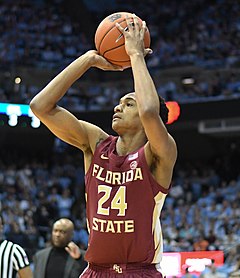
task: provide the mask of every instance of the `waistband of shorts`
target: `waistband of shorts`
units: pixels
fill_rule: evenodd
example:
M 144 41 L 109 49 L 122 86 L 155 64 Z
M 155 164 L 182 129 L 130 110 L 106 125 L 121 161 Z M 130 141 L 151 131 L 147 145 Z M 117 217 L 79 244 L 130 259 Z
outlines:
M 97 264 L 89 263 L 89 268 L 96 271 L 112 271 L 119 272 L 127 270 L 131 270 L 148 269 L 156 269 L 156 264 L 147 264 L 137 263 L 119 264 L 120 263 L 112 264 Z

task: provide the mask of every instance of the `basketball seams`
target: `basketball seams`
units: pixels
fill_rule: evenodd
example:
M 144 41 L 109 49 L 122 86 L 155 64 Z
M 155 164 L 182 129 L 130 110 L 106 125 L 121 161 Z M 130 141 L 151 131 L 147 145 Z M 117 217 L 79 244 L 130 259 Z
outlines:
M 123 46 L 124 44 L 125 46 L 125 40 L 123 44 L 122 44 L 107 50 L 106 51 L 102 53 L 102 56 L 104 56 L 104 54 L 105 54 L 113 50 Z M 129 59 L 130 60 L 118 61 L 121 62 L 127 62 L 131 60 Z M 110 28 L 109 30 L 106 34 L 111 30 Z M 111 61 L 115 61 L 117 60 L 112 60 L 111 58 Z M 148 31 L 147 29 L 146 32 Z
M 95 36 L 95 45 L 98 52 L 101 55 L 107 60 L 113 64 L 125 67 L 123 68 L 131 67 L 130 57 L 127 54 L 125 47 L 125 39 L 121 31 L 116 27 L 116 23 L 120 24 L 123 28 L 127 28 L 127 24 L 125 16 L 133 14 L 126 12 L 118 12 L 122 14 L 122 17 L 114 18 L 114 16 L 116 17 L 118 13 L 115 13 L 105 18 L 99 25 L 96 31 Z M 145 47 L 149 47 L 151 42 L 150 33 L 147 27 L 144 41 Z M 137 17 L 140 24 L 142 24 L 142 18 Z
M 124 43 L 115 47 L 105 51 L 102 55 L 103 55 L 106 59 L 106 57 L 104 55 L 108 53 L 109 52 L 110 52 L 115 49 L 116 49 L 125 45 L 125 41 Z M 120 60 L 122 61 L 118 60 L 118 61 L 111 59 L 107 58 L 109 61 L 120 62 L 129 62 L 130 61 L 130 57 L 128 60 L 122 60 L 124 61 Z
M 116 28 L 115 24 L 113 25 L 105 32 L 104 37 L 103 35 L 99 43 L 98 48 L 96 45 L 96 47 L 100 53 L 100 50 L 102 42 L 107 35 L 112 29 Z M 114 23 L 119 23 L 119 24 L 125 21 L 127 19 L 124 19 L 118 22 L 117 21 Z M 120 30 L 119 33 L 120 34 L 121 34 Z
M 107 50 L 101 55 L 104 55 L 106 53 L 118 48 L 124 46 L 125 44 L 125 42 L 123 43 L 122 44 Z
M 118 63 L 118 62 L 123 63 L 127 63 L 131 61 L 129 60 L 120 60 L 122 61 L 118 60 L 117 61 L 112 59 L 108 59 L 108 61 L 111 63 L 115 63 L 113 62 Z M 123 66 L 122 64 L 121 66 Z

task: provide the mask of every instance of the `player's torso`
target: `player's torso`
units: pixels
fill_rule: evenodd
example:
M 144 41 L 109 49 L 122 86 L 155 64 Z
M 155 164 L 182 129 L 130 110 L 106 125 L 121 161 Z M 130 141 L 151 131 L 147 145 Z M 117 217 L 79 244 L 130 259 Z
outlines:
M 142 148 L 138 151 L 125 156 L 117 156 L 114 152 L 113 138 L 111 137 L 105 141 L 96 151 L 94 155 L 93 162 L 86 176 L 87 210 L 87 215 L 90 232 L 89 243 L 89 247 L 85 258 L 90 262 L 107 264 L 108 263 L 129 263 L 134 262 L 151 263 L 155 257 L 155 253 L 161 240 L 160 237 L 157 243 L 154 240 L 154 226 L 158 227 L 159 205 L 157 209 L 155 197 L 162 198 L 162 204 L 165 198 L 165 194 L 159 193 L 159 187 L 150 174 L 144 155 L 144 149 Z M 161 200 L 157 203 L 161 205 Z

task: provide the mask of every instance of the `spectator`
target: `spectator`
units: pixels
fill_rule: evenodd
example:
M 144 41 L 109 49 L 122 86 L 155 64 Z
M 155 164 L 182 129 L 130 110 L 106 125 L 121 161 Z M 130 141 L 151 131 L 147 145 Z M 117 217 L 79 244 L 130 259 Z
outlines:
M 182 276 L 182 278 L 197 278 L 198 276 L 196 274 L 192 274 L 189 270 L 189 268 L 186 268 L 186 272 L 185 275 Z
M 237 261 L 234 267 L 235 269 L 231 272 L 229 274 L 229 278 L 239 278 L 240 276 L 240 256 L 238 255 Z
M 201 233 L 195 242 L 194 241 L 193 247 L 195 251 L 204 251 L 208 250 L 209 243 L 202 233 Z
M 218 270 L 214 263 L 214 260 L 212 260 L 212 263 L 208 266 L 206 268 L 200 275 L 200 278 L 226 278 L 226 275 L 223 273 L 219 271 Z
M 70 220 L 65 218 L 61 218 L 53 224 L 51 242 L 51 246 L 37 252 L 34 257 L 34 278 L 48 278 L 52 277 L 65 278 L 75 278 L 79 276 L 88 264 L 84 260 L 85 250 L 80 250 L 78 246 L 71 240 L 73 236 L 74 226 L 73 222 Z

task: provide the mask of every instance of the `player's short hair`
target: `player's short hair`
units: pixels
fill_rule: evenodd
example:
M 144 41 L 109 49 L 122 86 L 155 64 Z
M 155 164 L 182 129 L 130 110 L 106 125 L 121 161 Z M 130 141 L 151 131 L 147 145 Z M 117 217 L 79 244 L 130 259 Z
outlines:
M 159 95 L 160 109 L 160 116 L 164 124 L 166 124 L 168 121 L 168 116 L 169 110 L 165 102 L 165 99 L 160 96 Z
M 160 116 L 164 124 L 166 124 L 168 122 L 168 118 L 169 110 L 167 106 L 164 98 L 159 95 L 160 112 Z M 126 95 L 126 93 L 122 95 L 121 94 L 120 98 Z M 136 93 L 134 92 L 128 92 L 131 93 Z

